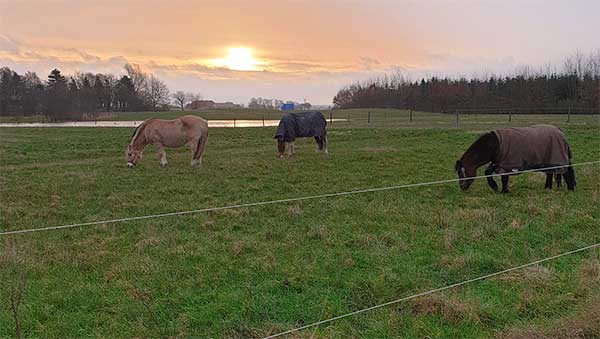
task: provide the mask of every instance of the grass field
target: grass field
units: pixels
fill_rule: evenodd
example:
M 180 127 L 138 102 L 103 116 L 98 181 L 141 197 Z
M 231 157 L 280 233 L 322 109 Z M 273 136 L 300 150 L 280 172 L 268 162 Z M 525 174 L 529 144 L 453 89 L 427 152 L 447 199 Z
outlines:
M 333 127 L 347 127 L 351 128 L 362 127 L 433 128 L 468 128 L 472 129 L 477 127 L 488 128 L 495 126 L 518 126 L 536 123 L 566 124 L 568 119 L 567 114 L 542 114 L 512 115 L 509 122 L 509 114 L 460 114 L 457 126 L 456 115 L 416 111 L 412 112 L 412 120 L 411 122 L 409 110 L 375 108 L 375 109 L 359 108 L 361 109 L 328 110 L 322 111 L 327 119 L 331 118 L 345 121 L 333 121 Z M 152 118 L 173 119 L 186 114 L 198 115 L 208 120 L 231 120 L 235 119 L 244 120 L 277 120 L 286 112 L 275 110 L 253 109 L 237 109 L 231 110 L 217 109 L 197 111 L 139 112 L 122 112 L 98 117 L 99 120 L 137 121 Z M 600 125 L 600 115 L 571 115 L 569 125 Z M 0 122 L 44 122 L 46 118 L 42 116 L 35 116 L 31 117 L 0 117 Z
M 27 282 L 19 317 L 24 337 L 181 337 L 248 338 L 259 337 L 542 258 L 600 241 L 600 165 L 576 167 L 578 186 L 574 193 L 561 190 L 545 191 L 543 174 L 527 174 L 511 179 L 511 194 L 494 194 L 481 179 L 466 194 L 455 183 L 183 216 L 0 237 L 0 338 L 15 335 L 8 295 L 23 273 Z M 480 132 L 505 123 L 491 119 L 453 127 L 450 115 L 448 124 L 391 125 L 404 128 L 331 128 L 329 156 L 316 154 L 311 140 L 298 141 L 296 157 L 278 161 L 271 128 L 212 129 L 202 168 L 189 168 L 189 149 L 168 150 L 169 166 L 161 169 L 151 147 L 137 169 L 126 169 L 123 154 L 131 129 L 0 129 L 0 230 L 24 229 L 368 188 L 453 178 L 454 162 Z M 298 338 L 425 338 L 487 338 L 572 337 L 581 332 L 592 338 L 600 337 L 600 250 L 591 250 L 528 269 L 341 320 L 291 336 Z M 582 123 L 562 124 L 577 162 L 600 160 L 600 128 L 592 116 Z M 540 117 L 522 117 L 513 124 L 537 123 Z

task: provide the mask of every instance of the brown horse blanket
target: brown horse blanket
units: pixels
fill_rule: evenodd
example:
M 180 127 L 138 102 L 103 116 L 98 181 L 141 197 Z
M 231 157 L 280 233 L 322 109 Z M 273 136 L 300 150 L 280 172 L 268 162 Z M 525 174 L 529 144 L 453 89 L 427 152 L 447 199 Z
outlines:
M 499 151 L 495 163 L 499 169 L 508 172 L 556 166 L 570 165 L 570 150 L 563 133 L 559 128 L 549 125 L 532 125 L 534 126 L 519 128 L 508 128 L 498 129 L 494 131 L 499 141 Z M 567 168 L 561 168 L 555 170 L 549 171 L 555 173 L 565 173 Z
M 310 111 L 312 112 L 296 113 L 290 113 L 283 116 L 280 121 L 274 136 L 275 140 L 281 138 L 286 142 L 293 142 L 296 138 L 303 137 L 315 137 L 313 136 L 321 137 L 326 135 L 326 127 L 327 123 L 322 113 L 318 111 Z

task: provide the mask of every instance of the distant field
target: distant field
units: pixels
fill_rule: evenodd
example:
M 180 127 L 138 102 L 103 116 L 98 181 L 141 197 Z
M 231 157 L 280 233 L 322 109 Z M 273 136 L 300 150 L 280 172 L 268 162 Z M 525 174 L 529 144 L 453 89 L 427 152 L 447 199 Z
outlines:
M 519 126 L 537 123 L 549 123 L 559 125 L 567 125 L 567 114 L 540 114 L 512 115 L 510 123 L 508 114 L 460 114 L 457 126 L 456 115 L 415 111 L 412 115 L 411 123 L 409 110 L 387 109 L 376 108 L 372 109 L 365 109 L 326 110 L 322 111 L 327 118 L 342 119 L 346 120 L 332 123 L 334 127 L 382 127 L 413 128 L 473 128 L 479 127 L 483 128 L 493 126 Z M 132 112 L 114 113 L 109 116 L 102 116 L 99 120 L 116 120 L 125 121 L 142 120 L 150 118 L 172 119 L 187 114 L 197 115 L 209 120 L 221 120 L 225 119 L 278 120 L 285 112 L 273 110 L 237 109 L 233 110 L 213 109 L 214 110 L 196 111 L 140 112 Z M 574 125 L 586 124 L 591 125 L 600 125 L 600 115 L 572 115 L 569 124 Z M 45 117 L 32 117 L 14 118 L 0 117 L 0 122 L 35 122 L 44 121 Z
M 546 257 L 600 241 L 600 166 L 576 167 L 577 191 L 543 190 L 544 175 L 524 174 L 511 180 L 512 194 L 494 194 L 481 179 L 468 193 L 461 192 L 456 183 L 191 215 L 10 236 L 0 236 L 0 338 L 14 334 L 7 293 L 20 272 L 26 273 L 27 282 L 20 319 L 24 337 L 144 337 L 255 338 Z M 191 169 L 188 149 L 168 150 L 169 167 L 161 169 L 151 147 L 137 169 L 126 169 L 123 152 L 132 130 L 123 128 L 0 129 L 0 230 L 24 229 L 368 188 L 453 178 L 454 162 L 481 131 L 504 125 L 503 117 L 468 117 L 456 128 L 452 116 L 415 113 L 413 125 L 407 123 L 407 112 L 372 110 L 373 126 L 402 128 L 365 128 L 365 109 L 333 113 L 353 117 L 347 125 L 334 125 L 329 134 L 331 155 L 315 154 L 313 141 L 299 140 L 295 158 L 277 160 L 272 128 L 211 129 L 203 166 Z M 446 292 L 351 317 L 300 333 L 293 338 L 487 338 L 572 337 L 576 330 L 593 339 L 600 335 L 600 250 L 593 250 Z M 515 125 L 542 122 L 555 122 L 564 129 L 577 162 L 600 160 L 600 125 L 595 117 L 572 117 L 571 125 L 564 122 L 565 117 L 512 117 Z M 164 114 L 146 113 L 120 117 L 131 120 Z M 224 119 L 215 112 L 206 118 Z

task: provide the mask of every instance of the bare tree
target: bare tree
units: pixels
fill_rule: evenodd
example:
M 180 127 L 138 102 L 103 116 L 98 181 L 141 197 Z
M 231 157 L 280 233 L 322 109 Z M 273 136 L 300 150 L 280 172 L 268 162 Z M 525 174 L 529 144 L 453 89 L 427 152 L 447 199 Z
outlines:
M 171 95 L 177 105 L 179 106 L 182 111 L 184 110 L 185 106 L 189 99 L 189 97 L 185 92 L 181 91 L 177 91 Z
M 190 97 L 188 98 L 189 102 L 192 102 L 198 100 L 202 100 L 203 98 L 202 94 L 198 92 L 199 93 L 195 93 L 189 92 L 186 94 Z
M 177 91 L 171 95 L 177 105 L 181 108 L 182 112 L 185 108 L 185 105 L 192 102 L 196 100 L 200 100 L 201 99 L 201 95 L 199 93 L 197 94 L 189 92 Z
M 139 65 L 135 64 L 126 64 L 124 67 L 127 73 L 133 84 L 136 94 L 139 94 L 145 89 L 147 80 L 147 76 L 141 69 Z
M 168 88 L 164 82 L 154 75 L 147 76 L 147 79 L 145 89 L 145 95 L 147 99 L 150 106 L 154 109 L 163 104 L 167 104 L 169 97 L 169 92 Z

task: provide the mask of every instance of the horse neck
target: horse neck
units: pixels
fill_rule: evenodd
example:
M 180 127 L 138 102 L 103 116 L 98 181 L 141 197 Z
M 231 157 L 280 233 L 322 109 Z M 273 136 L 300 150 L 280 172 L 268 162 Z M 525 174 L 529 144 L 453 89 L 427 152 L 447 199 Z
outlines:
M 147 139 L 145 135 L 145 130 L 146 126 L 144 125 L 140 126 L 138 131 L 137 132 L 133 137 L 132 141 L 130 143 L 134 150 L 142 150 L 148 144 Z
M 461 158 L 461 161 L 465 167 L 470 166 L 474 166 L 476 169 L 483 165 L 494 160 L 497 154 L 498 150 L 498 144 L 497 139 L 493 133 L 488 134 L 483 136 L 476 141 L 465 153 Z
M 476 169 L 487 163 L 491 161 L 491 158 L 484 157 L 479 154 L 465 153 L 461 159 L 461 161 L 464 167 L 473 167 Z

